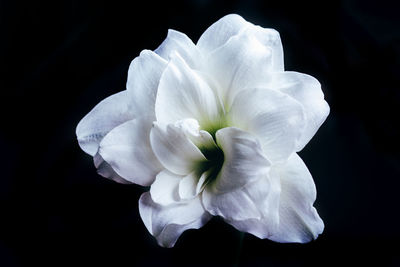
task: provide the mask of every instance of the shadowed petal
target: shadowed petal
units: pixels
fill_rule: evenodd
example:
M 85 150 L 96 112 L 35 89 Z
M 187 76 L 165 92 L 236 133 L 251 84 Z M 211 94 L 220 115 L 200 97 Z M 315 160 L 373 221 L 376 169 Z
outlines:
M 198 197 L 191 200 L 180 203 L 171 204 L 167 206 L 162 206 L 156 203 L 152 200 L 149 192 L 147 192 L 142 194 L 139 200 L 139 209 L 140 215 L 147 229 L 157 240 L 159 245 L 165 247 L 173 247 L 181 234 L 188 229 L 197 229 L 201 227 L 210 220 L 211 216 L 204 210 Z
M 161 164 L 158 161 L 151 149 L 149 137 L 152 121 L 145 117 L 129 121 L 117 127 L 107 134 L 100 144 L 99 153 L 111 166 L 120 176 L 127 180 L 140 185 L 147 186 L 151 184 L 154 180 L 156 175 L 162 168 Z
M 103 100 L 98 104 L 77 124 L 76 133 L 81 149 L 92 156 L 96 154 L 98 150 L 99 143 L 107 133 L 117 126 L 129 120 L 133 119 L 133 115 L 128 107 L 128 102 L 127 91 L 122 91 L 110 96 Z

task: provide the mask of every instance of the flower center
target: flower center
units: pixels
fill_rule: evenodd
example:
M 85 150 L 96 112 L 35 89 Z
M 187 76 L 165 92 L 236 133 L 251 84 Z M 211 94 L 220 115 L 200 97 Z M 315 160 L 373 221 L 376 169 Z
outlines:
M 203 148 L 199 147 L 200 150 L 206 158 L 206 160 L 201 161 L 197 163 L 197 167 L 196 170 L 198 173 L 200 178 L 201 174 L 205 174 L 205 179 L 202 185 L 202 189 L 203 188 L 208 184 L 216 180 L 224 162 L 224 154 L 222 150 L 219 146 L 217 146 L 213 148 Z

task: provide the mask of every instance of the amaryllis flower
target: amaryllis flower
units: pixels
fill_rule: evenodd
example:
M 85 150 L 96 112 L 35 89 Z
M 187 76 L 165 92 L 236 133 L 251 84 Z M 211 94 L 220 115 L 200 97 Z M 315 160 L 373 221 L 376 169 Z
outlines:
M 316 198 L 316 190 L 311 174 L 297 153 L 309 142 L 329 113 L 329 105 L 325 102 L 319 81 L 311 76 L 296 72 L 284 71 L 283 51 L 280 37 L 277 31 L 253 25 L 237 15 L 227 15 L 206 30 L 195 45 L 184 33 L 170 30 L 166 39 L 155 51 L 144 50 L 130 64 L 126 90 L 111 96 L 101 102 L 81 120 L 77 128 L 78 141 L 82 149 L 92 156 L 100 174 L 118 182 L 129 182 L 150 187 L 149 191 L 141 195 L 139 202 L 139 212 L 146 227 L 162 246 L 172 247 L 184 230 L 202 227 L 213 216 L 218 216 L 241 231 L 279 242 L 307 242 L 315 238 L 323 231 L 324 225 L 313 205 Z

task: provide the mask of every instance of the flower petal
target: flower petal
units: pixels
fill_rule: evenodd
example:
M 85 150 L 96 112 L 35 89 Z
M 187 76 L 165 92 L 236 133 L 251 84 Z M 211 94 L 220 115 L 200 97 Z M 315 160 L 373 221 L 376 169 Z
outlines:
M 225 156 L 225 162 L 215 183 L 207 186 L 203 192 L 203 202 L 205 209 L 213 215 L 219 215 L 229 222 L 231 220 L 260 219 L 264 216 L 270 218 L 272 224 L 276 225 L 279 221 L 278 214 L 280 186 L 277 182 L 272 180 L 268 177 L 269 163 L 262 155 L 261 148 L 257 141 L 249 134 L 235 128 L 226 128 L 217 132 L 217 141 L 224 152 Z M 234 189 L 222 191 L 220 190 L 215 190 L 218 184 L 222 188 Z M 233 185 L 225 186 L 229 183 Z
M 246 27 L 251 24 L 246 21 L 240 16 L 235 14 L 229 14 L 220 19 L 209 27 L 201 36 L 197 43 L 197 47 L 204 53 L 210 52 L 226 43 L 228 39 L 237 34 Z
M 255 87 L 269 79 L 270 72 L 272 69 L 272 50 L 268 47 L 264 46 L 255 36 L 250 34 L 239 34 L 229 39 L 226 44 L 213 51 L 206 60 L 208 65 L 207 71 L 211 77 L 215 77 L 215 81 L 220 85 L 216 89 L 224 104 L 225 110 L 229 111 L 232 102 L 236 95 L 243 89 Z
M 133 119 L 133 115 L 128 108 L 128 104 L 127 91 L 122 91 L 108 97 L 96 105 L 79 123 L 76 129 L 76 133 L 81 149 L 92 156 L 96 154 L 98 150 L 99 143 L 108 132 L 117 126 L 129 120 Z
M 260 145 L 253 135 L 233 127 L 230 127 L 219 130 L 216 134 L 217 143 L 224 153 L 224 162 L 217 178 L 212 183 L 207 186 L 207 190 L 214 193 L 224 193 L 232 191 L 260 178 L 268 172 L 270 164 L 268 160 L 264 156 Z
M 154 52 L 147 50 L 143 50 L 138 57 L 137 57 L 131 62 L 128 73 L 127 85 L 128 95 L 131 102 L 130 107 L 133 113 L 137 116 L 148 116 L 154 119 L 154 109 L 156 94 L 161 75 L 167 65 L 166 61 Z
M 154 152 L 158 159 L 166 169 L 179 175 L 187 175 L 193 171 L 195 163 L 206 159 L 200 151 L 189 139 L 182 130 L 172 124 L 165 126 L 159 123 L 155 122 L 150 134 L 151 145 Z
M 323 232 L 324 224 L 313 205 L 316 198 L 316 189 L 311 175 L 304 163 L 298 155 L 294 153 L 285 164 L 276 167 L 275 173 L 280 177 L 281 183 L 280 214 L 280 219 L 279 228 L 269 239 L 279 242 L 301 242 L 299 243 L 309 242 Z
M 198 120 L 200 125 L 214 120 L 218 115 L 218 107 L 216 99 L 212 90 L 202 78 L 187 66 L 183 59 L 179 55 L 175 55 L 171 60 L 164 72 L 161 78 L 158 90 L 155 108 L 157 121 L 167 124 L 181 120 L 191 118 Z
M 154 180 L 157 173 L 161 171 L 162 167 L 153 153 L 151 149 L 149 137 L 152 122 L 146 117 L 132 120 L 120 125 L 108 133 L 104 138 L 100 144 L 99 153 L 111 166 L 117 173 L 125 179 L 139 185 L 146 186 L 150 185 Z
M 252 25 L 246 28 L 241 34 L 246 34 L 253 35 L 260 43 L 272 50 L 272 70 L 278 72 L 284 71 L 284 65 L 283 48 L 279 32 L 274 29 L 269 28 L 265 28 L 258 26 Z
M 96 153 L 94 157 L 93 158 L 95 167 L 97 168 L 97 173 L 104 177 L 112 180 L 118 183 L 125 184 L 130 184 L 132 183 L 128 181 L 123 178 L 117 174 L 107 162 L 103 159 L 99 153 Z
M 181 199 L 191 199 L 195 197 L 198 193 L 197 186 L 199 179 L 199 178 L 198 174 L 194 171 L 181 179 L 179 185 L 179 195 Z
M 177 52 L 191 68 L 196 68 L 202 65 L 202 56 L 195 44 L 191 40 L 190 38 L 183 33 L 169 29 L 167 37 L 163 42 L 154 52 L 161 56 L 163 58 L 168 61 L 173 54 Z
M 142 194 L 139 200 L 139 209 L 140 215 L 147 229 L 157 240 L 160 246 L 169 247 L 173 247 L 181 234 L 188 229 L 197 229 L 201 227 L 210 220 L 211 216 L 206 212 L 204 210 L 198 197 L 178 204 L 173 204 L 166 206 L 162 206 L 157 204 L 152 200 L 149 192 L 147 192 Z
M 247 89 L 238 94 L 233 103 L 229 116 L 232 121 L 233 125 L 250 132 L 256 135 L 262 146 L 264 152 L 268 159 L 274 162 L 282 161 L 286 160 L 289 155 L 295 151 L 296 144 L 302 133 L 304 126 L 304 113 L 301 104 L 287 95 L 278 91 L 265 88 L 260 89 Z
M 321 89 L 321 84 L 314 77 L 304 74 L 296 72 L 283 72 L 274 74 L 273 83 L 273 87 L 289 95 L 301 103 L 304 108 L 306 118 L 305 127 L 297 145 L 297 151 L 300 151 L 311 139 L 328 116 L 330 109 L 328 104 L 324 99 L 324 95 Z
M 182 182 L 183 177 L 172 173 L 167 170 L 163 170 L 157 175 L 155 180 L 150 189 L 150 193 L 153 201 L 161 205 L 168 205 L 179 201 L 180 199 L 178 190 L 181 180 Z

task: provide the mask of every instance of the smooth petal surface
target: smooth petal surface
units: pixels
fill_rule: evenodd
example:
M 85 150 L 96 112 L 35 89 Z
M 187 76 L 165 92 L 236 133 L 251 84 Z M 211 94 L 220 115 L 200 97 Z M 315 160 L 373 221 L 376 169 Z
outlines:
M 330 111 L 329 105 L 327 103 L 324 99 L 324 95 L 321 89 L 321 84 L 313 77 L 309 75 L 296 72 L 284 72 L 280 73 L 274 73 L 273 86 L 282 92 L 284 92 L 298 101 L 303 105 L 306 117 L 305 126 L 303 133 L 298 142 L 296 151 L 300 151 L 306 145 L 315 134 L 327 117 Z
M 290 154 L 294 152 L 298 141 L 302 133 L 305 119 L 303 109 L 300 103 L 287 95 L 271 89 L 264 88 L 262 89 L 247 89 L 238 94 L 232 106 L 229 116 L 232 122 L 235 126 L 252 133 L 256 135 L 262 146 L 264 152 L 268 159 L 274 162 L 284 161 L 288 158 Z
M 166 206 L 162 206 L 157 204 L 152 200 L 149 192 L 147 192 L 142 194 L 139 200 L 139 209 L 140 215 L 147 229 L 157 240 L 160 245 L 166 247 L 173 247 L 179 237 L 185 230 L 192 229 L 198 229 L 211 219 L 211 215 L 204 211 L 199 198 L 197 198 L 177 204 L 173 204 Z
M 117 173 L 125 179 L 139 185 L 148 186 L 154 181 L 156 174 L 162 170 L 162 166 L 158 161 L 151 149 L 149 137 L 152 122 L 147 117 L 131 120 L 121 125 L 110 131 L 100 144 L 99 153 L 112 167 Z
M 112 180 L 118 183 L 125 184 L 130 184 L 132 183 L 128 181 L 123 178 L 117 174 L 107 162 L 103 159 L 99 153 L 96 153 L 94 157 L 93 158 L 94 164 L 97 169 L 97 173 L 104 177 Z
M 107 133 L 117 126 L 129 120 L 133 119 L 133 115 L 128 108 L 128 99 L 126 90 L 108 97 L 95 106 L 79 123 L 76 129 L 76 133 L 81 149 L 93 157 L 97 153 L 99 144 L 100 142 Z
M 151 145 L 154 152 L 158 159 L 166 169 L 179 175 L 186 175 L 190 173 L 194 170 L 194 164 L 205 159 L 204 155 L 200 151 L 190 140 L 184 133 L 182 130 L 172 124 L 165 126 L 156 122 L 155 122 L 150 134 Z
M 196 46 L 191 40 L 190 38 L 183 33 L 169 29 L 167 37 L 163 42 L 154 52 L 161 56 L 166 60 L 169 61 L 170 57 L 174 55 L 174 53 L 178 53 L 186 63 L 192 68 L 197 68 L 201 67 L 203 62 L 202 55 Z
M 202 34 L 197 43 L 197 47 L 204 53 L 210 52 L 219 47 L 223 45 L 233 36 L 238 34 L 242 30 L 250 24 L 246 21 L 240 16 L 235 14 L 229 14 L 220 19 L 209 27 L 206 31 Z
M 127 86 L 128 94 L 130 101 L 130 108 L 133 114 L 137 116 L 147 116 L 154 119 L 155 114 L 154 109 L 155 101 L 158 87 L 161 75 L 167 65 L 167 61 L 166 61 L 154 52 L 147 50 L 143 50 L 138 57 L 137 57 L 131 62 L 128 73 Z
M 217 178 L 213 183 L 207 186 L 207 190 L 215 194 L 219 194 L 233 191 L 244 186 L 246 184 L 256 180 L 267 173 L 269 169 L 270 163 L 264 156 L 259 142 L 250 134 L 234 127 L 230 127 L 219 130 L 216 134 L 217 143 L 224 153 L 224 162 Z
M 268 238 L 278 242 L 298 242 L 302 243 L 311 241 L 312 239 L 316 239 L 319 234 L 321 234 L 324 228 L 324 224 L 313 205 L 316 198 L 316 190 L 314 182 L 310 173 L 304 163 L 298 155 L 294 153 L 285 164 L 278 166 L 271 170 L 272 175 L 276 175 L 280 177 L 282 191 L 281 192 L 279 214 L 280 218 L 279 227 L 275 233 Z
M 194 198 L 198 193 L 197 186 L 199 179 L 199 177 L 195 170 L 193 172 L 182 178 L 179 184 L 179 195 L 181 199 L 186 199 L 186 200 Z
M 267 47 L 271 49 L 272 53 L 272 71 L 277 72 L 284 72 L 284 65 L 283 48 L 279 32 L 273 29 L 260 27 L 260 26 L 251 25 L 244 30 L 242 34 L 247 34 L 252 35 L 262 44 Z
M 225 110 L 229 111 L 230 105 L 237 94 L 242 90 L 249 88 L 254 88 L 268 80 L 272 69 L 272 50 L 261 43 L 251 34 L 240 34 L 231 38 L 222 46 L 211 53 L 207 59 L 207 73 L 214 78 L 219 85 L 217 90 L 221 90 L 218 93 L 224 104 Z
M 179 185 L 183 178 L 184 177 L 172 173 L 167 170 L 163 170 L 157 175 L 155 180 L 150 189 L 150 193 L 153 201 L 161 205 L 168 205 L 180 201 L 179 190 Z
M 206 189 L 203 193 L 203 202 L 206 209 L 208 211 L 213 215 L 218 215 L 224 218 L 226 221 L 242 231 L 251 232 L 254 224 L 246 225 L 241 221 L 250 220 L 255 220 L 259 221 L 263 219 L 268 222 L 256 227 L 254 231 L 259 231 L 264 235 L 268 235 L 279 225 L 279 210 L 280 182 L 272 179 L 266 175 L 259 177 L 258 180 L 251 182 L 245 186 L 234 191 L 221 194 L 214 194 Z
M 155 109 L 157 121 L 167 124 L 181 120 L 191 118 L 195 119 L 200 122 L 200 124 L 214 121 L 218 116 L 218 107 L 216 99 L 212 90 L 203 79 L 192 70 L 188 66 L 179 55 L 175 55 L 171 60 L 164 72 L 160 81 L 156 102 Z

